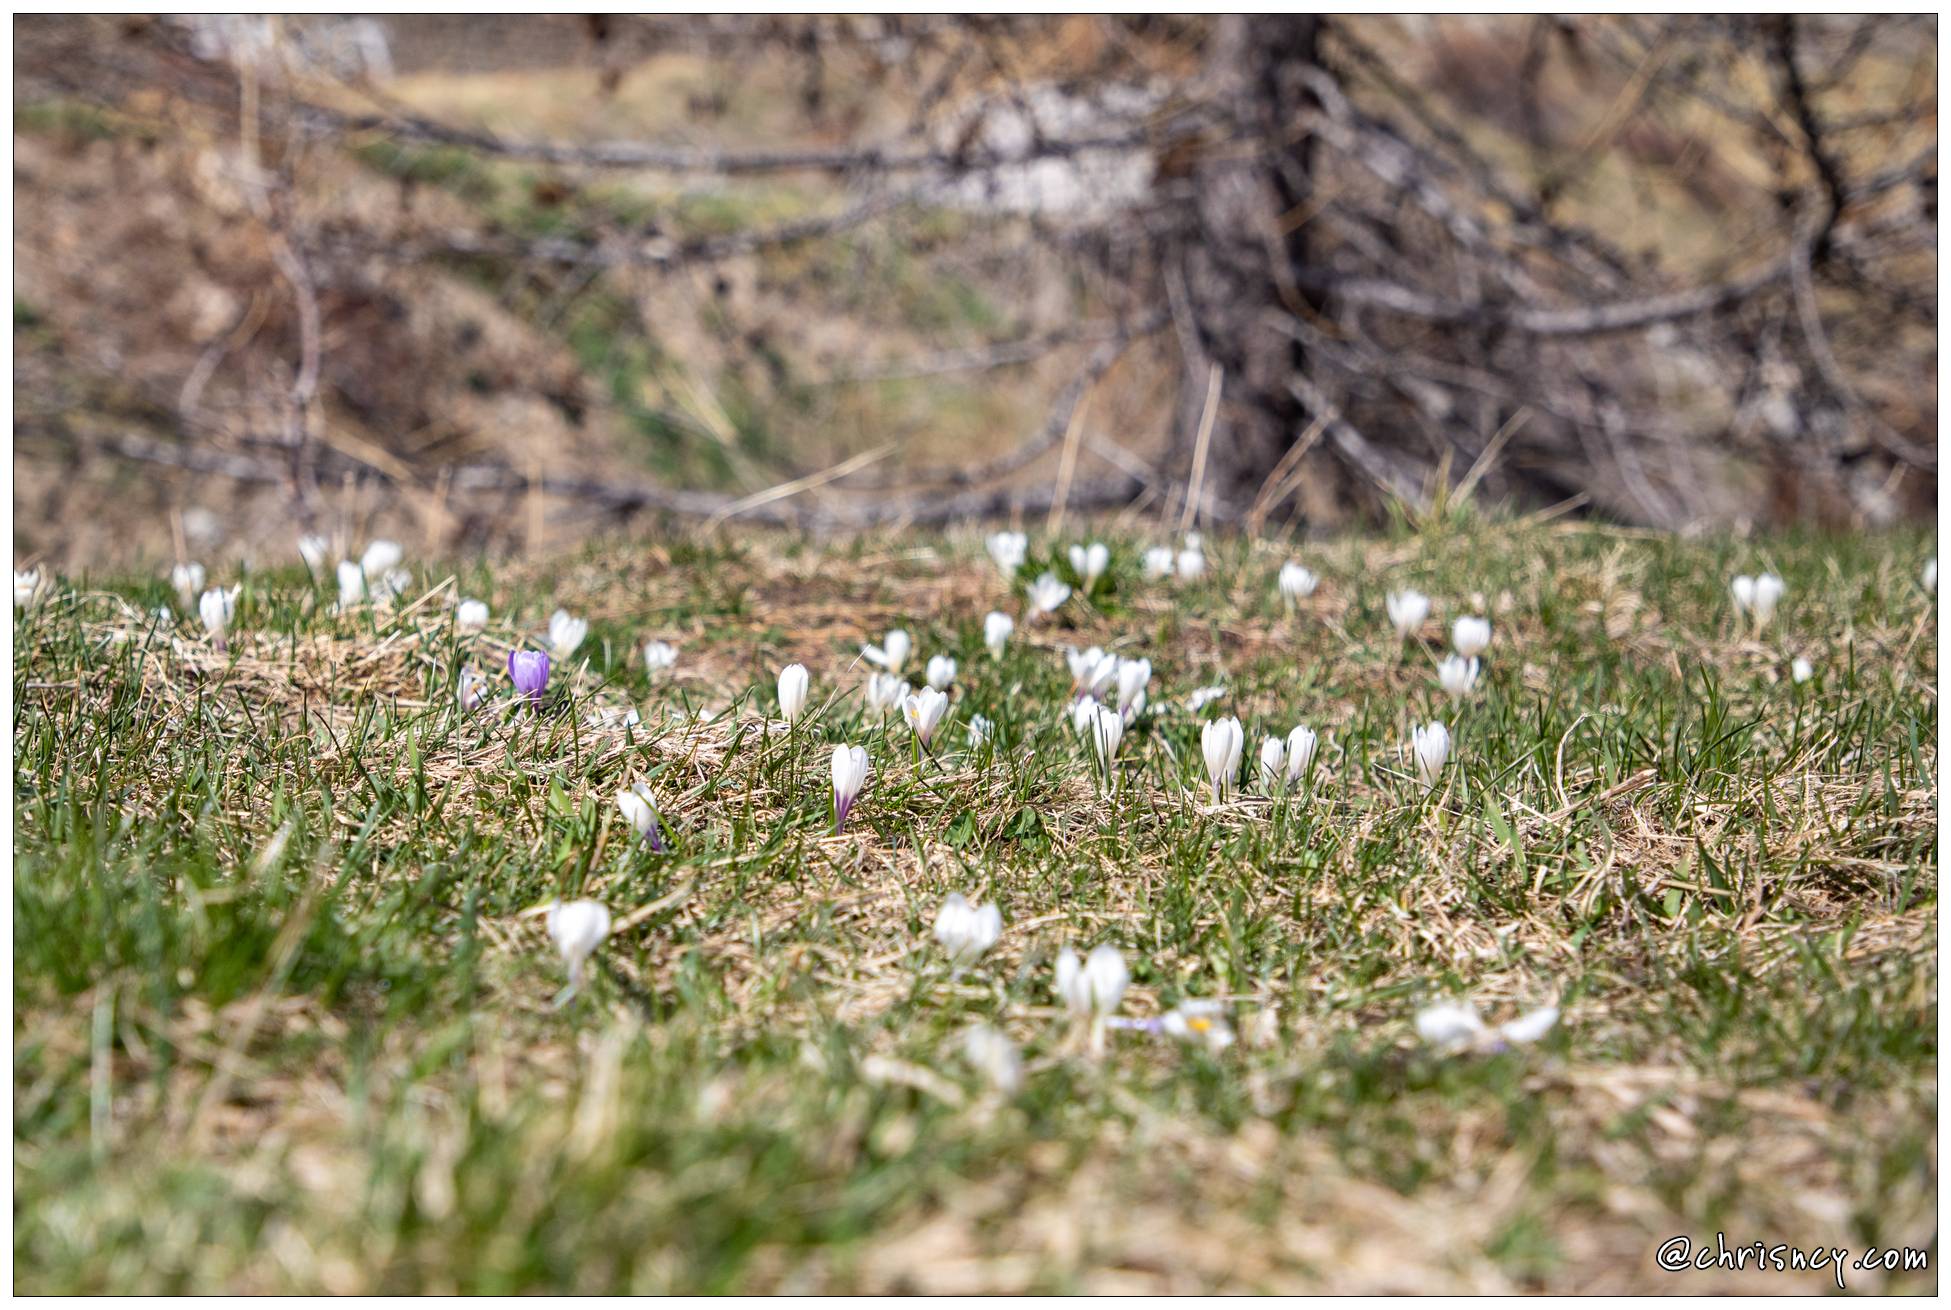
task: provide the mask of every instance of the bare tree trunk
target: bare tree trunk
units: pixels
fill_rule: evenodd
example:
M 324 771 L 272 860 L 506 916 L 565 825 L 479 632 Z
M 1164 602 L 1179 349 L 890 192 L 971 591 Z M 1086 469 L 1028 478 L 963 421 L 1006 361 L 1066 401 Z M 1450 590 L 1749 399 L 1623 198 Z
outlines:
M 1188 458 L 1207 391 L 1208 365 L 1223 369 L 1222 401 L 1208 456 L 1205 488 L 1212 498 L 1244 508 L 1298 436 L 1307 419 L 1289 384 L 1306 365 L 1301 343 L 1277 326 L 1280 317 L 1318 312 L 1299 289 L 1294 271 L 1308 262 L 1304 218 L 1312 188 L 1312 150 L 1300 122 L 1311 101 L 1303 71 L 1315 67 L 1322 20 L 1313 14 L 1272 14 L 1223 18 L 1212 47 L 1207 73 L 1238 127 L 1237 138 L 1204 154 L 1194 169 L 1194 223 L 1180 268 L 1168 270 L 1187 367 L 1180 427 Z M 1263 150 L 1241 150 L 1240 141 L 1266 143 Z

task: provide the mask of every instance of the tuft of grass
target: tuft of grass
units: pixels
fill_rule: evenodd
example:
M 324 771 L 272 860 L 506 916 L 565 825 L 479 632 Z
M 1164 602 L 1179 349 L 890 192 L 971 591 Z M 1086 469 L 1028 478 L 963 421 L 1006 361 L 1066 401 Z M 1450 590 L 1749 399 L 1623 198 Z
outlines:
M 392 609 L 339 612 L 299 568 L 248 575 L 229 651 L 148 617 L 168 589 L 149 577 L 63 582 L 14 625 L 16 1290 L 32 1293 L 1816 1290 L 1827 1273 L 1658 1271 L 1652 1253 L 1664 1238 L 1929 1247 L 1935 1230 L 1937 616 L 1914 579 L 1930 544 L 1907 536 L 1681 541 L 1584 525 L 1527 525 L 1449 513 L 1382 538 L 1296 545 L 1209 540 L 1210 575 L 1193 586 L 1143 581 L 1129 536 L 1094 598 L 1020 630 L 1001 661 L 981 649 L 982 614 L 1020 604 L 971 535 L 820 542 L 766 535 L 599 545 L 560 558 L 420 571 L 423 589 Z M 1098 1062 L 1073 1045 L 1048 978 L 1061 945 L 1118 944 L 1134 973 L 1124 1013 L 1151 1016 L 1187 998 L 1226 998 L 1242 1042 L 1219 1054 L 1122 1032 Z M 898 625 L 961 664 L 954 709 L 930 753 L 862 706 L 859 645 Z M 1130 729 L 1108 785 L 1069 726 L 1065 644 L 1150 657 L 1152 711 Z M 1261 737 L 1306 721 L 1323 739 L 1308 787 L 1209 803 L 1199 726 L 1225 712 L 1246 723 L 1249 769 Z M 459 711 L 454 693 L 464 663 L 495 675 L 559 605 L 592 621 L 537 712 Z M 1420 1003 L 1465 994 L 1497 1019 L 1555 1000 L 1565 1019 L 1535 1048 L 1442 1059 L 1413 1037 Z M 562 974 L 535 910 L 568 894 L 601 898 L 622 923 L 583 992 L 557 1007 Z M 1005 935 L 975 967 L 952 975 L 928 933 L 949 890 L 1000 904 Z M 1496 630 L 1475 698 L 1452 706 L 1432 674 L 1450 620 L 1486 613 Z M 994 1094 L 956 1054 L 972 1020 L 1003 1028 L 1025 1052 L 1023 1089 Z M 1788 580 L 1777 622 L 1757 638 L 1732 622 L 1725 579 L 1766 565 Z M 874 772 L 844 835 L 831 834 L 826 760 L 835 742 L 866 744 Z M 1442 782 L 1425 793 L 1401 754 L 1410 725 L 1439 716 L 1457 741 Z M 658 795 L 674 848 L 661 855 L 630 841 L 613 796 L 640 779 Z M 773 672 L 796 659 L 814 674 L 810 716 L 792 729 L 774 719 Z M 1409 584 L 1436 599 L 1430 624 L 1405 647 L 1387 627 L 1384 592 Z M 1291 551 L 1324 578 L 1296 613 L 1281 607 L 1273 575 Z M 458 590 L 492 602 L 488 632 L 457 636 L 448 604 Z M 1923 1291 L 1932 1274 L 1849 1270 L 1851 1288 Z M 680 647 L 676 669 L 646 674 L 638 648 L 653 635 Z M 1195 716 L 1184 696 L 1223 680 L 1227 697 Z M 996 725 L 980 747 L 964 731 L 978 712 Z

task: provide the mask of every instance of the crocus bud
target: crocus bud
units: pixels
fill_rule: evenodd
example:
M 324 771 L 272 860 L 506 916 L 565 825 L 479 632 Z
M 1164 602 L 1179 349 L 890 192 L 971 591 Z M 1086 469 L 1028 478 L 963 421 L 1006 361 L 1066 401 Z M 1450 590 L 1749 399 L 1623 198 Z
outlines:
M 1313 572 L 1297 561 L 1290 561 L 1282 566 L 1278 576 L 1278 591 L 1284 602 L 1291 605 L 1312 595 L 1318 584 L 1318 578 Z
M 1798 656 L 1793 659 L 1790 672 L 1792 684 L 1800 685 L 1806 683 L 1814 676 L 1814 668 L 1808 659 Z
M 1730 585 L 1730 591 L 1738 614 L 1745 613 L 1750 617 L 1757 632 L 1770 622 L 1785 588 L 1781 578 L 1771 573 L 1752 577 L 1744 575 L 1735 577 Z
M 1439 721 L 1415 727 L 1412 732 L 1412 752 L 1418 776 L 1425 787 L 1433 787 L 1445 764 L 1451 748 L 1451 738 L 1446 726 Z
M 1014 631 L 1015 625 L 1013 620 L 1009 615 L 999 612 L 991 612 L 984 619 L 984 643 L 992 658 L 999 660 L 1003 657 L 1008 642 Z
M 1041 615 L 1053 612 L 1067 601 L 1071 594 L 1071 588 L 1052 573 L 1046 572 L 1038 577 L 1027 593 L 1028 615 L 1032 619 Z
M 1196 580 L 1206 573 L 1206 559 L 1196 537 L 1188 534 L 1186 547 L 1180 550 L 1176 558 L 1176 573 L 1181 580 Z
M 1457 618 L 1452 627 L 1452 641 L 1457 655 L 1467 660 L 1480 655 L 1491 642 L 1491 627 L 1487 619 L 1475 615 Z
M 926 679 L 928 686 L 944 692 L 954 683 L 957 672 L 957 662 L 951 657 L 944 655 L 938 655 L 930 658 L 926 667 Z
M 223 651 L 227 646 L 227 634 L 234 614 L 235 600 L 239 590 L 234 588 L 228 591 L 220 587 L 205 590 L 197 600 L 198 613 L 216 648 Z
M 1094 948 L 1087 959 L 1081 959 L 1068 945 L 1062 949 L 1055 964 L 1055 989 L 1060 999 L 1075 1018 L 1107 1014 L 1117 1009 L 1129 982 L 1129 973 L 1121 953 L 1107 942 Z
M 1405 639 L 1419 629 L 1426 619 L 1430 609 L 1429 597 L 1410 588 L 1400 591 L 1388 593 L 1385 599 L 1385 606 L 1390 620 L 1399 638 Z
M 1022 1060 L 1015 1044 L 999 1030 L 984 1024 L 976 1024 L 965 1030 L 962 1039 L 962 1057 L 998 1091 L 1006 1095 L 1012 1094 L 1021 1087 L 1023 1076 Z
M 1243 752 L 1244 735 L 1242 725 L 1236 717 L 1227 716 L 1205 724 L 1202 730 L 1202 751 L 1215 803 L 1223 803 L 1237 776 Z
M 329 543 L 326 537 L 316 534 L 305 534 L 298 537 L 297 546 L 301 558 L 310 573 L 316 577 L 323 571 L 329 550 Z
M 571 990 L 581 985 L 585 964 L 611 932 L 611 916 L 606 906 L 591 900 L 576 900 L 565 903 L 558 901 L 550 907 L 547 918 L 548 931 L 567 967 Z
M 463 667 L 459 675 L 457 691 L 457 702 L 463 711 L 471 712 L 479 708 L 488 692 L 487 679 L 472 665 Z
M 1109 706 L 1095 705 L 1091 714 L 1090 739 L 1107 777 L 1111 774 L 1113 763 L 1116 757 L 1124 730 L 1124 720 L 1117 710 Z
M 1259 775 L 1262 788 L 1270 793 L 1278 789 L 1284 779 L 1287 759 L 1287 747 L 1283 738 L 1272 736 L 1264 738 L 1259 757 Z
M 198 599 L 205 588 L 206 572 L 202 565 L 194 562 L 178 563 L 171 570 L 170 581 L 182 606 L 186 611 L 198 605 Z
M 988 536 L 986 548 L 999 569 L 1005 577 L 1012 577 L 1025 560 L 1027 553 L 1027 535 L 1020 532 L 1001 531 Z
M 1299 782 L 1305 777 L 1316 753 L 1318 741 L 1316 733 L 1305 725 L 1298 725 L 1290 731 L 1286 740 L 1287 758 L 1287 779 L 1290 784 Z
M 369 578 L 377 578 L 400 564 L 403 559 L 403 549 L 397 542 L 379 538 L 368 545 L 359 562 L 362 570 Z
M 654 673 L 664 671 L 673 667 L 678 657 L 678 652 L 674 646 L 661 640 L 650 640 L 643 647 L 643 658 L 646 671 Z
M 974 906 L 958 892 L 949 895 L 941 906 L 933 926 L 934 937 L 947 954 L 952 964 L 959 969 L 970 965 L 999 941 L 1002 928 L 1001 913 L 993 903 Z
M 1175 571 L 1175 553 L 1170 546 L 1156 546 L 1145 550 L 1141 558 L 1141 566 L 1143 574 L 1148 580 L 1158 580 L 1171 577 Z
M 539 705 L 550 674 L 550 658 L 545 652 L 519 649 L 509 652 L 508 667 L 510 678 L 518 693 Z
M 781 670 L 777 679 L 777 695 L 782 717 L 789 725 L 797 722 L 803 714 L 806 706 L 810 684 L 810 675 L 804 664 L 792 663 Z
M 910 695 L 903 701 L 903 716 L 912 732 L 924 747 L 928 746 L 936 729 L 949 708 L 949 699 L 944 693 L 932 687 L 926 687 Z
M 645 783 L 639 781 L 618 794 L 617 803 L 620 810 L 642 840 L 651 846 L 653 850 L 662 851 L 664 847 L 660 814 L 651 791 Z
M 1933 556 L 1927 560 L 1920 574 L 1920 584 L 1926 592 L 1934 594 L 1937 580 L 1937 559 Z
M 909 683 L 893 674 L 877 673 L 869 675 L 864 694 L 867 706 L 872 711 L 884 715 L 899 707 L 907 698 L 910 692 Z
M 863 657 L 891 674 L 900 674 L 912 650 L 912 640 L 905 630 L 894 629 L 887 632 L 880 645 L 868 645 L 863 648 Z
M 1117 691 L 1117 708 L 1127 724 L 1133 722 L 1144 709 L 1152 670 L 1148 659 L 1120 659 L 1115 662 L 1115 680 Z
M 486 602 L 474 599 L 464 599 L 457 605 L 455 613 L 455 630 L 460 633 L 475 633 L 485 628 L 490 616 L 489 607 Z
M 994 734 L 994 723 L 984 715 L 977 714 L 972 716 L 967 724 L 966 729 L 971 747 L 979 747 Z
M 1090 1022 L 1090 1048 L 1093 1055 L 1102 1054 L 1106 1019 L 1117 1009 L 1129 982 L 1129 971 L 1123 958 L 1116 948 L 1106 943 L 1095 947 L 1086 960 L 1081 961 L 1068 945 L 1060 953 L 1055 965 L 1055 991 L 1076 1022 Z
M 1436 667 L 1440 687 L 1454 699 L 1461 700 L 1473 690 L 1479 674 L 1480 660 L 1452 654 L 1440 661 Z
M 836 834 L 842 830 L 848 814 L 865 783 L 869 770 L 868 756 L 864 747 L 843 745 L 835 747 L 832 757 L 832 777 Z
M 552 653 L 557 660 L 567 661 L 588 634 L 588 622 L 572 616 L 563 609 L 558 609 L 551 615 L 548 626 L 548 638 Z
M 1074 544 L 1068 548 L 1068 558 L 1073 570 L 1080 579 L 1087 594 L 1092 590 L 1096 581 L 1107 570 L 1109 562 L 1109 548 L 1101 542 L 1093 542 L 1088 545 Z
M 343 559 L 336 567 L 340 607 L 349 608 L 357 605 L 365 599 L 366 591 L 365 573 L 357 562 Z

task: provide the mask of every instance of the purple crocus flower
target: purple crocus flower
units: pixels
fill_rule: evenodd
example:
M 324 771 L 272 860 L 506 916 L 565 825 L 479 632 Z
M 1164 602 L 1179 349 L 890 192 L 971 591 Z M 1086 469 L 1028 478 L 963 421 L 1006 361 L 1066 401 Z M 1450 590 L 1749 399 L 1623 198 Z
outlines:
M 539 704 L 548 680 L 550 671 L 550 660 L 545 652 L 526 650 L 515 650 L 510 653 L 508 660 L 509 675 L 518 693 Z

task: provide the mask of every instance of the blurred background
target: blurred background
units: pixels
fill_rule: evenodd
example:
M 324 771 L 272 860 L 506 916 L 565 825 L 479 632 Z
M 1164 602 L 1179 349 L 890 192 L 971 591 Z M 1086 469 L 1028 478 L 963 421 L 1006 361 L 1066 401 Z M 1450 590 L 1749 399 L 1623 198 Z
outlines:
M 766 523 L 823 532 L 1113 512 L 1260 532 L 1339 531 L 1460 499 L 1679 530 L 1799 524 L 1850 530 L 1935 512 L 1936 26 L 1933 17 L 1332 18 L 20 17 L 14 24 L 16 558 L 98 568 L 180 556 L 289 561 L 297 532 L 394 536 L 423 553 L 530 550 L 599 532 Z

